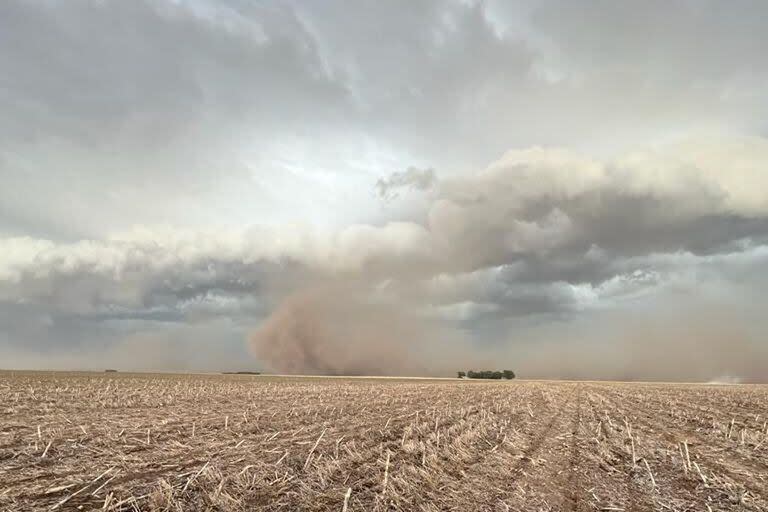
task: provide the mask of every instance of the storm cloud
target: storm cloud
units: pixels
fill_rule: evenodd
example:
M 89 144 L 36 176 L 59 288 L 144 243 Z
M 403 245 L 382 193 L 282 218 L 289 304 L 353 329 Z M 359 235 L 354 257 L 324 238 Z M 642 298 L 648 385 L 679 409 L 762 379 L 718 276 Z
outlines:
M 490 361 L 528 376 L 657 379 L 768 379 L 767 324 L 753 306 L 764 301 L 768 252 L 768 73 L 764 2 L 611 4 L 556 2 L 361 2 L 351 7 L 342 3 L 141 0 L 136 2 L 11 0 L 0 12 L 0 245 L 0 367 L 130 367 L 134 369 L 261 369 L 298 373 L 446 374 Z

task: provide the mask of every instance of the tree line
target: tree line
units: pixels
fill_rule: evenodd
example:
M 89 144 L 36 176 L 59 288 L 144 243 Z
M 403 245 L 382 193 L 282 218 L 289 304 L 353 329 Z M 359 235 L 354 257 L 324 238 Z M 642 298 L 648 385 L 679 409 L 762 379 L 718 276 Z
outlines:
M 478 371 L 470 370 L 468 372 L 460 371 L 457 372 L 458 378 L 485 379 L 515 379 L 515 373 L 510 370 L 497 371 L 485 370 Z

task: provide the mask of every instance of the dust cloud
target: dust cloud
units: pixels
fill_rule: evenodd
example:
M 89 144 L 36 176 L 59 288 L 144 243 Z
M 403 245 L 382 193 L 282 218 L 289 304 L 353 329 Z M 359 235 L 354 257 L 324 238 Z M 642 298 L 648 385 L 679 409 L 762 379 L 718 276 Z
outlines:
M 303 286 L 279 304 L 251 337 L 252 352 L 274 370 L 289 373 L 364 374 L 445 374 L 472 368 L 513 369 L 521 376 L 590 379 L 690 381 L 733 380 L 766 380 L 768 369 L 765 341 L 768 325 L 761 311 L 752 311 L 766 284 L 761 271 L 768 260 L 768 200 L 743 183 L 759 183 L 768 153 L 768 141 L 749 139 L 710 147 L 694 141 L 671 145 L 662 150 L 646 149 L 603 161 L 567 149 L 537 148 L 510 151 L 479 173 L 440 180 L 433 173 L 412 169 L 380 180 L 377 187 L 382 198 L 404 187 L 430 191 L 422 218 L 378 226 L 351 225 L 327 244 L 316 244 L 317 255 L 305 258 L 310 276 L 353 275 L 357 285 Z M 386 281 L 397 283 L 390 300 L 377 300 L 377 286 Z
M 711 304 L 673 306 L 629 314 L 625 312 L 601 314 L 567 328 L 551 329 L 517 345 L 515 351 L 518 374 L 523 377 L 539 378 L 685 382 L 766 382 L 768 378 L 768 353 L 760 332 L 745 327 L 755 325 L 756 321 L 745 318 L 744 312 L 731 310 Z
M 250 346 L 255 356 L 273 371 L 290 374 L 357 375 L 448 375 L 465 366 L 468 361 L 480 362 L 481 358 L 471 352 L 459 335 L 428 319 L 413 313 L 412 306 L 374 299 L 353 286 L 343 285 L 323 285 L 301 291 L 286 298 L 250 337 Z
M 586 314 L 578 320 L 549 323 L 533 329 L 512 328 L 503 342 L 486 343 L 469 337 L 454 325 L 415 313 L 420 307 L 418 303 L 374 300 L 360 288 L 325 285 L 307 289 L 287 297 L 250 337 L 251 352 L 272 371 L 289 374 L 453 376 L 456 371 L 475 368 L 512 369 L 522 378 L 549 378 L 556 379 L 691 382 L 765 382 L 768 378 L 768 352 L 761 341 L 761 330 L 752 329 L 761 322 L 744 308 L 738 310 L 713 303 L 678 305 L 661 302 L 646 310 Z

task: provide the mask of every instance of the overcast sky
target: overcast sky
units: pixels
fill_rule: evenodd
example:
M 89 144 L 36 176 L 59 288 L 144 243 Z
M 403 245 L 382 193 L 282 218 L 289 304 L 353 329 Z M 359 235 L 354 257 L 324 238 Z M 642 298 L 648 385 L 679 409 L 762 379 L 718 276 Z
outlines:
M 100 368 L 184 370 L 258 369 L 303 372 L 440 373 L 468 361 L 490 360 L 528 375 L 628 378 L 768 379 L 768 321 L 760 308 L 768 299 L 768 5 L 762 1 L 447 1 L 67 0 L 4 0 L 0 13 L 0 368 Z

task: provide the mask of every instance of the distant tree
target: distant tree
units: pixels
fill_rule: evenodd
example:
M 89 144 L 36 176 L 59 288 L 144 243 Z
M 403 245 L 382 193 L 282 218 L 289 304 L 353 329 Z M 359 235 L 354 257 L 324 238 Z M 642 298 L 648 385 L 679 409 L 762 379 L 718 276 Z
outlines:
M 479 371 L 469 370 L 466 374 L 463 372 L 458 372 L 459 378 L 463 378 L 465 376 L 471 379 L 490 379 L 494 380 L 507 379 L 512 379 L 516 377 L 513 371 L 509 370 L 500 371 L 496 370 L 483 370 Z
M 464 371 L 458 371 L 457 373 L 457 377 L 460 379 L 465 378 L 466 374 Z

